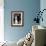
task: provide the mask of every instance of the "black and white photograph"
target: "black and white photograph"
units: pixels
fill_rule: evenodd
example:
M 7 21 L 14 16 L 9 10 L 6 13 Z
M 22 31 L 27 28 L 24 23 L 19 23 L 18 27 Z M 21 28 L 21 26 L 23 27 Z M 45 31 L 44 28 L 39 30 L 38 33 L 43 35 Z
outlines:
M 11 14 L 11 25 L 14 26 L 23 26 L 24 20 L 24 12 L 22 11 L 12 11 Z

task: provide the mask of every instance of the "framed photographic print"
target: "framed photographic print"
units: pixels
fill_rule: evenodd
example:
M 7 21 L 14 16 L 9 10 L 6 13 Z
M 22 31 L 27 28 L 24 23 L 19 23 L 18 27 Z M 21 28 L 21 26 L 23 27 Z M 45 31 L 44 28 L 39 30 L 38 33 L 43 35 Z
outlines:
M 14 27 L 19 26 L 23 26 L 24 24 L 24 11 L 11 11 L 11 26 L 16 26 Z

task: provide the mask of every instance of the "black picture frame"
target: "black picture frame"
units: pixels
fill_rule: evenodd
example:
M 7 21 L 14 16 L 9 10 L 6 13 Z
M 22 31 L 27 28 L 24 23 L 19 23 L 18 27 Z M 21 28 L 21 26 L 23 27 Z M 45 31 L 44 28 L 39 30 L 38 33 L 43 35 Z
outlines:
M 24 25 L 24 11 L 11 11 L 11 26 L 18 27 L 20 27 Z

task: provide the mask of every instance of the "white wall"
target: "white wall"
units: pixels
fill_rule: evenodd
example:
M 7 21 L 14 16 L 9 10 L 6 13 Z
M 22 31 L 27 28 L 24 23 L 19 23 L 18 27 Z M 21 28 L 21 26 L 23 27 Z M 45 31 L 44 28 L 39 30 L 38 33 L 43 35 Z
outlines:
M 40 0 L 40 10 L 43 11 L 41 10 L 46 9 L 46 4 L 46 0 Z M 43 19 L 43 23 L 41 20 L 40 23 L 41 25 L 46 26 L 46 10 L 43 12 L 43 17 L 42 15 Z
M 0 0 L 0 42 L 3 42 L 4 40 L 4 7 L 3 9 L 4 5 L 3 0 Z
M 46 9 L 46 0 L 40 0 L 40 2 L 41 6 L 40 4 L 41 9 L 45 9 L 44 8 Z

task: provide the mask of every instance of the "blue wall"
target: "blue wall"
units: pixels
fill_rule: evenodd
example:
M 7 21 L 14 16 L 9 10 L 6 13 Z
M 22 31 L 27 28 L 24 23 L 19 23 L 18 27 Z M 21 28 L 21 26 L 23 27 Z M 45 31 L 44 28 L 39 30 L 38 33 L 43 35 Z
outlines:
M 13 1 L 9 0 L 4 0 L 4 34 L 5 38 L 4 36 L 5 40 L 10 41 L 17 41 L 21 38 L 25 36 L 30 30 L 31 32 L 32 25 L 36 24 L 33 22 L 34 17 L 36 17 L 36 16 L 35 12 L 39 11 L 40 7 L 40 0 L 11 0 Z M 17 11 L 15 10 L 19 10 L 17 9 L 24 11 L 24 26 L 22 27 L 11 27 L 11 11 L 13 10 Z

